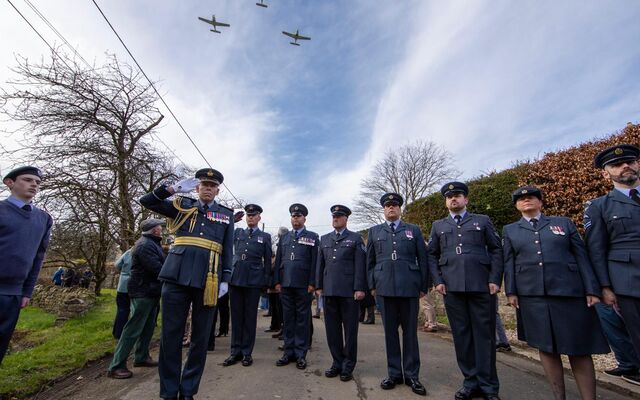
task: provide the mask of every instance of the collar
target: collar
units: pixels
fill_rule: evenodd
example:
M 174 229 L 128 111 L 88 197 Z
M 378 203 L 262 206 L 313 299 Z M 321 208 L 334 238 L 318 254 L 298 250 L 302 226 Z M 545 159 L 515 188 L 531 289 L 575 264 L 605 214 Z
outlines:
M 394 224 L 396 228 L 397 227 L 400 225 L 401 221 L 402 220 L 398 219 L 394 221 L 385 220 L 385 223 L 389 226 L 391 226 L 391 224 Z
M 629 193 L 631 189 L 627 188 L 621 188 L 615 187 L 613 188 L 619 191 L 625 195 L 626 197 L 630 197 L 630 195 Z M 640 193 L 640 186 L 636 187 L 636 191 L 637 189 Z
M 200 207 L 204 207 L 205 204 L 207 204 L 209 209 L 210 209 L 216 204 L 214 200 L 209 203 L 205 203 L 200 200 L 198 200 Z
M 462 212 L 458 213 L 449 212 L 451 218 L 455 220 L 455 218 L 453 218 L 457 215 L 460 215 L 461 219 L 464 219 L 465 215 L 466 217 L 467 212 L 466 207 Z
M 335 231 L 334 229 L 334 232 L 335 234 L 339 234 L 341 235 L 348 229 L 344 228 L 343 229 L 339 231 Z
M 29 202 L 27 203 L 17 198 L 12 195 L 10 195 L 6 200 L 13 204 L 19 208 L 21 208 L 26 205 L 27 205 L 33 210 L 34 206 L 33 208 L 32 202 Z
M 526 221 L 530 223 L 530 222 L 532 218 L 536 218 L 538 222 L 540 221 L 542 214 L 540 213 L 538 214 L 534 217 L 527 217 L 523 216 L 523 217 Z
M 261 230 L 257 227 L 254 227 L 253 230 L 253 233 L 256 233 L 260 231 Z M 246 230 L 248 233 L 250 229 L 251 229 L 253 228 L 247 227 Z

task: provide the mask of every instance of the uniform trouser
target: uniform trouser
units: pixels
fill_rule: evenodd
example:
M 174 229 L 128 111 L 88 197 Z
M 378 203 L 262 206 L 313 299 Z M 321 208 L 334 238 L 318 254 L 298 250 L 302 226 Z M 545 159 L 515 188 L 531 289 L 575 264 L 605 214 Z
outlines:
M 130 299 L 128 293 L 122 292 L 117 292 L 116 299 L 116 304 L 117 308 L 113 326 L 112 334 L 115 339 L 120 339 L 123 329 L 129 318 L 131 305 L 130 304 Z
M 444 301 L 453 336 L 458 365 L 464 377 L 464 387 L 473 390 L 480 390 L 486 394 L 496 394 L 500 391 L 496 368 L 496 337 L 495 333 L 496 325 L 496 296 L 488 293 L 464 292 L 448 292 L 444 297 Z
M 501 317 L 499 313 L 498 303 L 497 298 L 495 302 L 496 314 L 496 343 L 498 344 L 505 345 L 509 345 L 509 341 L 507 337 Z
M 617 295 L 617 301 L 628 332 L 635 351 L 636 355 L 640 354 L 640 297 L 634 297 L 622 295 Z
M 281 297 L 283 312 L 284 351 L 285 355 L 291 359 L 298 359 L 305 358 L 310 342 L 311 304 L 313 297 L 305 288 L 295 288 L 287 287 L 282 289 Z
M 619 367 L 628 370 L 640 368 L 640 361 L 636 354 L 624 321 L 620 315 L 610 306 L 603 303 L 599 303 L 594 305 L 600 320 L 603 332 L 613 352 Z
M 8 349 L 11 338 L 16 326 L 19 316 L 22 297 L 21 295 L 0 295 L 0 365 Z
M 254 347 L 256 335 L 257 315 L 257 307 L 260 297 L 260 288 L 232 286 L 230 286 L 230 301 L 231 323 L 231 356 L 236 356 L 240 355 L 247 356 L 251 356 Z
M 419 301 L 418 297 L 399 297 L 377 296 L 381 311 L 385 336 L 385 341 L 388 369 L 388 376 L 392 378 L 419 379 L 420 360 L 417 333 L 418 315 L 418 305 Z M 398 327 L 402 327 L 402 353 L 401 351 Z
M 213 307 L 204 306 L 203 299 L 204 289 L 185 286 L 164 282 L 162 290 L 162 330 L 159 361 L 160 397 L 170 397 L 177 396 L 178 392 L 185 396 L 194 396 L 197 392 L 205 364 L 207 352 L 207 342 L 212 325 L 213 315 Z M 186 363 L 182 369 L 182 340 L 190 305 L 192 305 L 192 329 L 191 340 Z
M 149 347 L 153 334 L 158 313 L 159 298 L 131 298 L 131 305 L 132 311 L 130 317 L 123 329 L 122 334 L 115 349 L 112 361 L 108 369 L 110 370 L 126 368 L 129 355 L 135 345 L 135 354 L 134 363 L 143 362 L 150 358 L 149 351 Z
M 420 299 L 420 304 L 423 312 L 425 316 L 425 327 L 433 328 L 437 327 L 436 314 L 434 297 L 434 290 L 430 290 L 427 294 Z
M 343 373 L 352 373 L 355 367 L 357 360 L 357 345 L 359 306 L 358 302 L 351 297 L 324 296 L 324 310 L 327 341 L 333 360 L 332 367 L 336 368 Z
M 282 327 L 282 306 L 280 297 L 279 293 L 273 292 L 275 293 L 269 293 L 269 304 L 271 316 L 270 329 L 273 330 L 280 330 Z

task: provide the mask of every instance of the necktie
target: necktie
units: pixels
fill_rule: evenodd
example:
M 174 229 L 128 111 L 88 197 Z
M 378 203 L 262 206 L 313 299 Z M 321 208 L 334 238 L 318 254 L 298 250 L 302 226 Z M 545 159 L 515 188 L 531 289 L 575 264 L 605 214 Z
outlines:
M 249 237 L 251 237 L 254 231 L 254 230 L 253 228 L 249 228 Z
M 208 212 L 209 208 L 208 204 L 204 204 L 203 209 L 204 213 L 206 214 Z
M 336 239 L 340 239 L 341 234 L 342 233 L 338 232 L 336 234 Z
M 390 225 L 392 232 L 395 232 L 395 222 L 392 222 Z
M 32 210 L 30 205 L 28 204 L 26 204 L 21 207 L 23 210 L 30 211 Z
M 539 220 L 535 218 L 531 218 L 530 221 L 531 224 L 534 229 L 537 229 L 538 221 Z
M 629 194 L 631 198 L 632 199 L 636 202 L 640 204 L 640 195 L 638 194 L 638 190 L 634 188 L 630 190 Z
M 459 215 L 455 215 L 454 218 L 457 224 L 459 225 L 461 221 L 462 217 Z
M 297 239 L 300 237 L 301 231 L 295 231 L 296 240 Z

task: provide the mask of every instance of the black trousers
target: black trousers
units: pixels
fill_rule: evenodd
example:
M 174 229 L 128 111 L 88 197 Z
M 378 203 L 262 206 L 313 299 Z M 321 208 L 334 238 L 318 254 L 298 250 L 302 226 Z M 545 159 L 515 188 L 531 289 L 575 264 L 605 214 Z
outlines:
M 228 334 L 229 328 L 230 313 L 229 308 L 229 302 L 230 296 L 228 291 L 224 296 L 220 297 L 217 302 L 217 305 L 214 307 L 212 325 L 208 341 L 208 347 L 212 348 L 215 346 L 216 330 L 216 326 L 220 320 L 218 332 L 222 334 Z
M 496 367 L 496 338 L 495 334 L 496 322 L 496 296 L 488 293 L 470 292 L 448 292 L 444 297 L 445 306 L 452 332 L 458 365 L 464 377 L 464 387 L 474 390 L 480 390 L 486 394 L 497 394 L 499 390 L 499 384 Z
M 417 332 L 418 318 L 418 303 L 419 299 L 416 297 L 397 297 L 377 296 L 381 306 L 381 312 L 385 335 L 385 341 L 388 369 L 388 376 L 392 378 L 399 378 L 403 377 L 407 379 L 411 378 L 418 379 L 420 366 L 420 361 Z M 400 346 L 399 327 L 402 327 L 402 351 Z
M 640 354 L 640 298 L 621 295 L 617 295 L 617 301 L 628 332 L 636 354 Z
M 130 300 L 128 293 L 121 292 L 117 292 L 116 301 L 117 309 L 113 325 L 112 334 L 115 339 L 120 339 L 122 331 L 129 318 L 131 305 Z
M 0 365 L 8 349 L 10 341 L 16 326 L 21 308 L 22 295 L 0 295 Z
M 260 288 L 230 286 L 230 293 L 231 329 L 231 356 L 250 356 L 253 350 L 256 336 L 257 314 L 257 309 L 260 297 Z
M 269 308 L 271 315 L 270 330 L 280 330 L 282 327 L 282 306 L 280 297 L 280 293 L 269 293 Z
M 306 288 L 288 288 L 282 288 L 281 297 L 283 312 L 284 351 L 285 355 L 292 359 L 296 359 L 305 358 L 309 347 L 311 343 L 310 329 L 311 321 L 311 303 L 313 298 L 312 294 L 308 293 Z
M 355 367 L 357 360 L 357 341 L 359 322 L 358 320 L 360 308 L 358 302 L 352 297 L 324 296 L 324 312 L 327 341 L 333 360 L 332 367 L 336 368 L 343 373 L 352 373 Z
M 192 396 L 197 393 L 206 361 L 207 349 L 207 342 L 212 326 L 214 307 L 204 306 L 204 290 L 165 282 L 162 289 L 162 326 L 159 361 L 160 391 L 160 397 L 175 397 L 179 393 L 185 396 Z M 182 369 L 182 341 L 190 304 L 192 308 L 192 328 L 191 341 L 186 362 Z

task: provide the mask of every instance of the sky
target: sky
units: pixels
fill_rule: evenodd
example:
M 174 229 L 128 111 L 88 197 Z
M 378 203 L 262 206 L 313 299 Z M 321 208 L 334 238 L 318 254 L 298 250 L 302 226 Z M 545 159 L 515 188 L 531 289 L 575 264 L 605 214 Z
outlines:
M 213 167 L 223 172 L 228 189 L 241 200 L 262 205 L 265 229 L 273 233 L 280 225 L 289 226 L 288 206 L 296 201 L 308 206 L 307 228 L 323 235 L 331 230 L 330 206 L 336 203 L 353 207 L 361 181 L 385 153 L 418 139 L 436 142 L 452 153 L 464 180 L 560 149 L 622 129 L 626 123 L 640 121 L 640 1 L 544 1 L 513 2 L 506 0 L 451 1 L 265 0 L 269 8 L 256 7 L 256 0 L 156 1 L 96 0 L 148 75 L 158 82 L 162 95 Z M 90 0 L 31 1 L 84 58 L 97 65 L 103 64 L 107 52 L 133 63 Z M 7 85 L 17 54 L 37 61 L 50 51 L 6 1 L 0 2 L 0 86 Z M 156 134 L 186 163 L 195 169 L 206 165 L 165 109 L 166 118 Z M 11 0 L 50 43 L 61 43 L 23 0 Z M 232 25 L 215 34 L 196 17 L 212 17 Z M 312 39 L 293 47 L 281 32 L 298 30 Z M 12 148 L 15 137 L 0 136 L 0 144 Z

